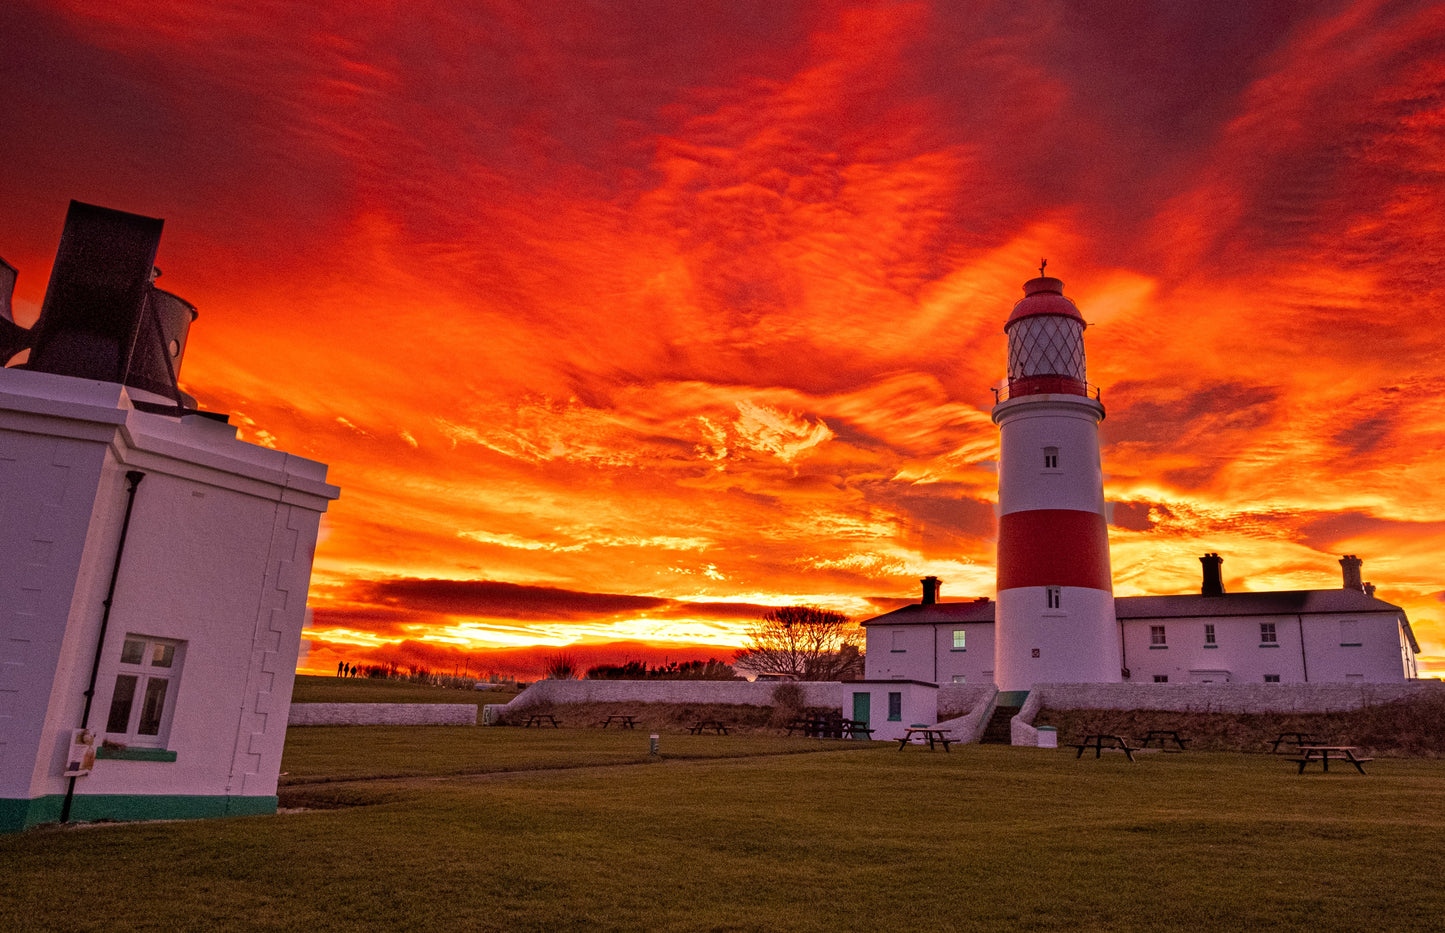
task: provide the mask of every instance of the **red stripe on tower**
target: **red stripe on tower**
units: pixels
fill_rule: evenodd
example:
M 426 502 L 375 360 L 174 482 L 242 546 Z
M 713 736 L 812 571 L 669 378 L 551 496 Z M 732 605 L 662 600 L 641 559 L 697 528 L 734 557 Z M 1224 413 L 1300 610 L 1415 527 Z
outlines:
M 1111 591 L 1111 577 L 1106 525 L 1102 514 L 1064 509 L 1018 511 L 1001 516 L 999 522 L 997 587 L 1000 591 L 1020 587 L 1059 586 L 1082 587 Z

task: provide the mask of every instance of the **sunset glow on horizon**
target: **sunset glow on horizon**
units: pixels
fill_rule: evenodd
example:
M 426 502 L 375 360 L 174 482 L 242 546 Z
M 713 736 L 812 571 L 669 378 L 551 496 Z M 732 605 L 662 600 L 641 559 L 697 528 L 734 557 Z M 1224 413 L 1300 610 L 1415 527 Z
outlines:
M 1201 554 L 1219 552 L 1228 591 L 1339 587 L 1341 555 L 1358 553 L 1379 597 L 1408 611 L 1427 677 L 1445 672 L 1445 7 L 1433 2 L 1089 3 L 461 3 L 288 6 L 119 0 L 19 0 L 0 13 L 7 120 L 0 155 L 0 256 L 19 269 L 16 320 L 34 322 L 70 198 L 165 219 L 160 285 L 198 307 L 181 382 L 207 409 L 228 413 L 243 439 L 325 462 L 342 493 L 321 523 L 302 671 L 329 672 L 342 660 L 537 675 L 543 654 L 570 650 L 586 664 L 730 657 L 748 622 L 772 607 L 810 602 L 862 619 L 919 599 L 919 577 L 942 577 L 945 600 L 994 595 L 997 430 L 988 415 L 1005 365 L 1004 321 L 1043 258 L 1087 319 L 1088 374 L 1108 412 L 1101 431 L 1116 596 L 1198 592 Z

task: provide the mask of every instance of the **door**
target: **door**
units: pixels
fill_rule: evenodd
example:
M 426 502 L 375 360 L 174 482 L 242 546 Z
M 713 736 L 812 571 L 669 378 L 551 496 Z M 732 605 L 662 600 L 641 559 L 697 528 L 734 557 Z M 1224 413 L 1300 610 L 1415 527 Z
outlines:
M 853 707 L 852 720 L 861 723 L 865 728 L 869 725 L 870 715 L 871 694 L 867 692 L 854 692 L 853 697 Z M 865 738 L 868 733 L 861 733 Z

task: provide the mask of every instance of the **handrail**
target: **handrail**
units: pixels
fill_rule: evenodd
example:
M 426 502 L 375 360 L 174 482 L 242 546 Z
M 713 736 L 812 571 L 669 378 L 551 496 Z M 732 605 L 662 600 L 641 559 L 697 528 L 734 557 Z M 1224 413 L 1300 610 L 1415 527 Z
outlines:
M 995 404 L 1012 399 L 1031 395 L 1048 394 L 1064 394 L 1090 397 L 1097 401 L 1101 401 L 1101 390 L 1099 386 L 1069 377 L 1057 375 L 1038 375 L 1005 380 L 991 389 L 995 398 Z

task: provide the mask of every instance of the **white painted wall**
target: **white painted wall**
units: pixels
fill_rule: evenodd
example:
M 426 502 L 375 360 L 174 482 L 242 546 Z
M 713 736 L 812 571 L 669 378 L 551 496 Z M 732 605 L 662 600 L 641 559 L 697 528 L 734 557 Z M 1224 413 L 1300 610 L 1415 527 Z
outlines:
M 126 471 L 142 471 L 110 616 L 88 725 L 103 731 L 127 633 L 185 642 L 181 671 L 172 684 L 174 712 L 165 748 L 177 754 L 174 762 L 103 760 L 76 784 L 76 795 L 274 796 L 319 518 L 338 491 L 325 483 L 325 465 L 236 440 L 233 427 L 194 415 L 181 419 L 135 411 L 121 385 L 0 368 L 0 542 L 12 571 L 0 578 L 0 637 L 8 647 L 0 664 L 0 800 L 31 799 L 65 793 L 64 762 L 70 731 L 79 726 L 127 497 Z
M 1168 676 L 1168 684 L 1196 683 L 1208 678 L 1220 683 L 1226 671 L 1229 683 L 1263 683 L 1265 675 L 1279 675 L 1280 683 L 1339 682 L 1391 683 L 1406 680 L 1404 653 L 1408 648 L 1397 616 L 1393 611 L 1352 615 L 1318 614 L 1236 617 L 1210 617 L 1126 620 L 1123 624 L 1125 665 L 1131 670 L 1131 683 L 1153 685 L 1154 676 Z M 1260 638 L 1260 623 L 1273 623 L 1277 640 L 1272 648 Z M 1166 647 L 1151 645 L 1152 626 L 1165 627 Z M 1352 622 L 1358 637 L 1344 643 L 1341 622 Z M 1205 624 L 1214 625 L 1216 648 L 1205 645 Z
M 1006 589 L 998 594 L 998 658 L 1010 658 L 1006 669 L 1002 659 L 997 683 L 1000 690 L 1026 690 L 1038 682 L 1120 682 L 1122 669 L 1118 625 L 1114 617 L 1114 598 L 1110 592 L 1084 587 L 1062 587 L 1061 609 L 1048 609 L 1043 586 Z

